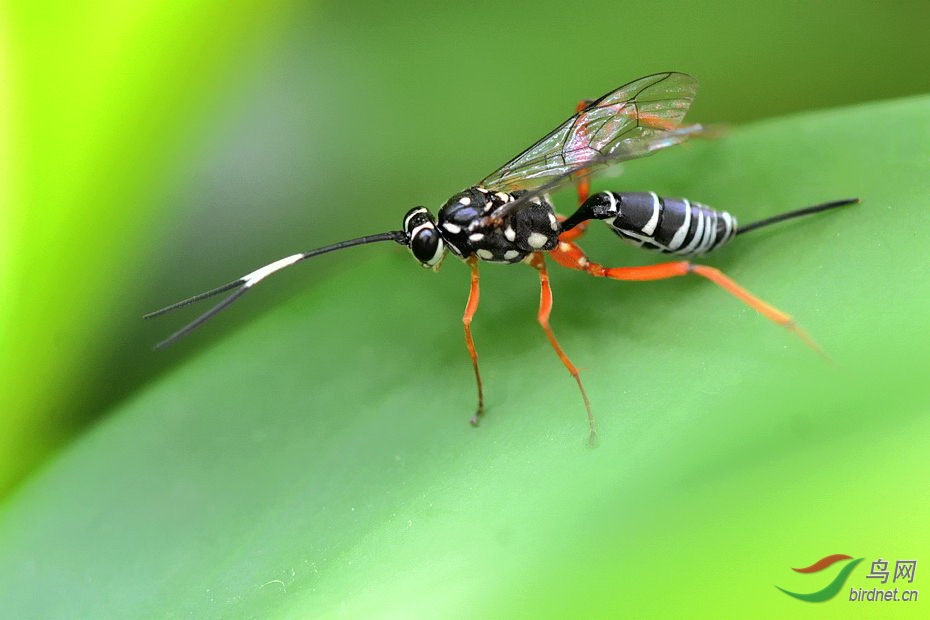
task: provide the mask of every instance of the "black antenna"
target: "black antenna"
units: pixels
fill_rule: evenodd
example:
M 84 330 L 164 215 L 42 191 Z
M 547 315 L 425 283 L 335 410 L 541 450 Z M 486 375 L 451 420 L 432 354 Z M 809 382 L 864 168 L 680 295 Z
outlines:
M 238 290 L 215 306 L 164 340 L 155 345 L 156 350 L 165 348 L 185 336 L 230 305 L 256 284 L 272 274 L 301 261 L 327 253 L 356 246 L 382 241 L 392 241 L 407 246 L 408 236 L 404 231 L 391 231 L 340 242 L 328 246 L 289 256 L 264 266 L 232 282 L 183 300 L 143 316 L 144 319 L 152 318 L 236 288 Z
M 738 235 L 773 224 L 803 216 L 847 205 L 856 204 L 860 202 L 858 198 L 833 201 L 780 214 L 739 227 L 736 234 Z

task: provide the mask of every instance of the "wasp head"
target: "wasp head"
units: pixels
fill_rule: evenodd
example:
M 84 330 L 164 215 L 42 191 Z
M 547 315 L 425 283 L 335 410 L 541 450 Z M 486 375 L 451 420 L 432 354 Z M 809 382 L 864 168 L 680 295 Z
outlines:
M 423 267 L 438 270 L 446 251 L 446 246 L 436 226 L 434 216 L 424 207 L 415 207 L 405 215 L 403 229 L 408 237 L 407 245 L 413 255 Z

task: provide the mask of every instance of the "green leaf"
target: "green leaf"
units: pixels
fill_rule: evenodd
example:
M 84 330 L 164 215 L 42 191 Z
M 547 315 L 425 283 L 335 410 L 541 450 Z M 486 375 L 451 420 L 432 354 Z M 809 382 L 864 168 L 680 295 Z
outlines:
M 122 343 L 132 337 L 127 324 L 136 306 L 128 304 L 154 270 L 144 270 L 146 243 L 157 237 L 166 194 L 173 192 L 171 170 L 188 162 L 194 147 L 189 136 L 198 134 L 206 116 L 220 108 L 210 94 L 230 89 L 275 25 L 288 17 L 280 7 L 249 1 L 228 6 L 143 0 L 126 3 L 84 1 L 73 2 L 53 16 L 33 3 L 4 3 L 0 13 L 9 47 L 0 94 L 0 176 L 0 425 L 0 495 L 4 494 L 50 450 L 66 440 L 89 415 L 99 373 L 108 373 L 107 396 L 114 399 L 128 373 L 106 371 L 108 357 L 122 354 L 106 337 Z M 210 31 L 210 45 L 205 47 L 203 33 Z
M 599 180 L 600 186 L 687 196 L 733 212 L 744 222 L 826 200 L 859 196 L 863 204 L 756 232 L 706 260 L 797 319 L 831 355 L 832 365 L 709 283 L 695 278 L 641 284 L 594 280 L 578 273 L 553 271 L 553 328 L 582 373 L 600 428 L 600 447 L 588 450 L 582 399 L 535 323 L 536 277 L 529 268 L 484 267 L 482 301 L 474 326 L 486 386 L 487 418 L 478 430 L 468 427 L 475 394 L 459 321 L 467 289 L 467 270 L 449 261 L 439 277 L 421 269 L 398 247 L 266 314 L 141 393 L 72 445 L 8 501 L 0 513 L 0 608 L 11 617 L 307 617 L 311 616 L 480 617 L 694 615 L 710 609 L 783 617 L 804 605 L 772 587 L 810 593 L 826 585 L 790 571 L 831 553 L 895 560 L 927 557 L 929 393 L 926 380 L 930 261 L 927 254 L 930 98 L 919 98 L 771 120 L 627 165 L 627 175 Z M 595 228 L 583 242 L 593 259 L 609 264 L 644 262 L 655 257 L 621 248 L 612 236 Z M 860 569 L 846 585 L 871 588 Z M 848 613 L 842 592 L 827 608 Z M 166 333 L 189 317 L 164 318 Z M 261 303 L 259 292 L 240 303 Z

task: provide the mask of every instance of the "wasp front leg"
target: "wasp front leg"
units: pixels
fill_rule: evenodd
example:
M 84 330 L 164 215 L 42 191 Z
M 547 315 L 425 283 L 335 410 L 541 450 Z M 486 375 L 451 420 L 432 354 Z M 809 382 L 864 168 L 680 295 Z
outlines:
M 473 256 L 466 260 L 471 269 L 471 279 L 469 295 L 463 318 L 464 329 L 466 346 L 472 361 L 477 387 L 477 401 L 476 412 L 469 422 L 476 427 L 484 413 L 483 387 L 478 364 L 478 357 L 471 331 L 471 323 L 478 306 L 480 296 L 478 262 L 477 257 Z

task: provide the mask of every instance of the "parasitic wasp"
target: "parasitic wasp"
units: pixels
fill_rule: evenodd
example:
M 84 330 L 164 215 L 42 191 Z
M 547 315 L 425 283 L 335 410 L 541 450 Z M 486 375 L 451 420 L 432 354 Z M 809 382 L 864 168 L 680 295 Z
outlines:
M 697 79 L 681 72 L 663 72 L 638 79 L 595 99 L 580 102 L 575 113 L 553 131 L 476 184 L 450 197 L 435 215 L 420 205 L 404 214 L 402 229 L 351 239 L 277 260 L 229 283 L 145 315 L 147 319 L 231 290 L 233 294 L 157 345 L 158 349 L 172 344 L 223 310 L 268 276 L 304 260 L 338 250 L 388 240 L 407 247 L 422 267 L 438 270 L 448 251 L 469 265 L 471 272 L 471 286 L 463 318 L 466 344 L 477 384 L 477 407 L 471 422 L 476 426 L 485 409 L 478 358 L 470 326 L 479 302 L 479 263 L 526 264 L 536 270 L 542 287 L 537 319 L 554 350 L 579 387 L 589 423 L 589 441 L 595 441 L 597 425 L 578 370 L 558 343 L 549 323 L 553 300 L 546 264 L 546 255 L 559 265 L 594 276 L 627 281 L 651 281 L 693 274 L 710 280 L 770 320 L 797 334 L 811 349 L 821 351 L 814 341 L 785 313 L 747 291 L 716 268 L 693 263 L 689 259 L 707 254 L 741 235 L 764 226 L 858 202 L 854 199 L 838 200 L 788 212 L 741 226 L 733 215 L 687 199 L 663 197 L 653 193 L 603 191 L 591 195 L 589 187 L 590 176 L 612 164 L 645 156 L 706 132 L 700 124 L 682 125 L 697 90 Z M 621 238 L 642 248 L 680 256 L 681 260 L 636 267 L 607 267 L 590 260 L 577 243 L 590 220 L 601 220 Z M 548 193 L 571 184 L 577 185 L 579 208 L 567 218 L 556 214 Z

